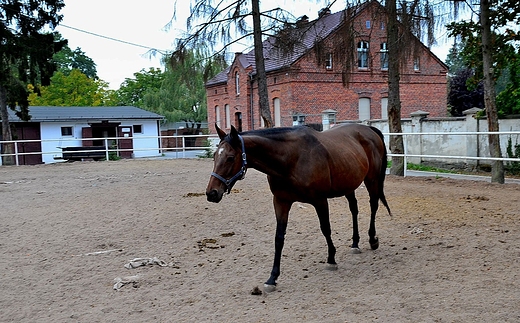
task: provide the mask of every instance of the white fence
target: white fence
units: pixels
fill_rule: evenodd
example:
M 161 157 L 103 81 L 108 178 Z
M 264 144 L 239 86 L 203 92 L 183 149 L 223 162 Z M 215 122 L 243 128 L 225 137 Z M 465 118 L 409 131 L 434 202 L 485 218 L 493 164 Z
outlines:
M 27 156 L 41 155 L 42 157 L 46 155 L 51 157 L 52 162 L 57 162 L 64 161 L 63 156 L 64 148 L 75 147 L 78 141 L 102 141 L 105 145 L 90 149 L 82 149 L 81 153 L 91 153 L 104 159 L 109 160 L 112 153 L 118 156 L 123 152 L 129 152 L 140 157 L 160 157 L 172 152 L 176 154 L 169 156 L 173 158 L 197 157 L 193 152 L 205 153 L 209 146 L 191 146 L 187 145 L 187 141 L 191 138 L 195 139 L 200 138 L 208 139 L 210 135 L 185 135 L 183 136 L 150 136 L 128 137 L 87 138 L 71 139 L 66 138 L 37 140 L 24 140 L 0 141 L 0 148 L 3 144 L 10 143 L 14 143 L 14 152 L 11 154 L 0 154 L 0 157 L 7 156 L 15 156 L 15 160 L 17 167 L 20 163 L 20 157 Z M 40 149 L 37 151 L 25 152 L 19 150 L 25 150 L 18 148 L 33 144 L 39 145 Z M 122 148 L 118 147 L 117 143 L 123 140 L 132 140 L 133 148 Z M 154 147 L 147 147 L 139 144 L 139 140 L 145 142 L 150 139 L 156 139 L 158 144 Z M 175 139 L 176 147 L 162 147 L 163 140 Z M 48 150 L 44 149 L 42 151 L 41 147 L 55 147 Z
M 404 150 L 404 154 L 395 154 L 389 153 L 388 156 L 404 156 L 405 172 L 406 177 L 406 165 L 409 163 L 420 164 L 426 161 L 435 161 L 439 164 L 459 164 L 459 169 L 461 163 L 468 165 L 473 169 L 479 165 L 479 161 L 491 161 L 498 160 L 504 162 L 520 162 L 520 155 L 513 159 L 504 155 L 508 147 L 501 147 L 503 157 L 499 158 L 491 157 L 489 151 L 480 149 L 479 141 L 483 139 L 487 140 L 488 135 L 493 134 L 497 134 L 501 137 L 510 136 L 520 137 L 520 131 L 507 131 L 503 132 L 446 132 L 402 133 L 383 133 L 388 148 L 389 136 L 394 135 L 403 136 Z M 465 142 L 465 147 L 454 148 L 453 146 L 461 142 Z M 443 141 L 447 147 L 445 152 L 442 148 L 443 145 L 437 141 Z M 465 136 L 466 140 L 458 140 L 453 137 Z M 519 143 L 517 141 L 512 143 L 514 152 L 514 145 Z M 499 140 L 502 142 L 507 142 L 507 140 Z M 454 151 L 458 151 L 458 153 L 450 153 Z M 473 147 L 474 149 L 467 148 L 469 146 Z M 431 142 L 437 142 L 432 145 Z M 430 137 L 426 139 L 423 137 Z
M 398 155 L 389 153 L 389 156 L 404 156 L 406 166 L 407 162 L 419 164 L 426 160 L 440 161 L 453 160 L 469 164 L 476 161 L 483 161 L 500 160 L 504 162 L 520 162 L 520 158 L 510 158 L 505 155 L 505 147 L 501 147 L 503 158 L 493 158 L 489 156 L 489 152 L 476 149 L 475 153 L 467 154 L 468 149 L 459 149 L 460 154 L 443 153 L 438 141 L 446 142 L 452 148 L 450 143 L 453 138 L 459 136 L 465 136 L 466 140 L 461 141 L 470 144 L 486 138 L 488 134 L 497 134 L 501 136 L 520 136 L 520 131 L 508 131 L 504 132 L 432 132 L 416 133 L 406 132 L 397 134 L 383 133 L 388 147 L 388 140 L 390 135 L 404 136 L 404 154 Z M 82 152 L 92 152 L 103 153 L 104 159 L 109 160 L 111 153 L 118 154 L 123 151 L 141 151 L 140 157 L 158 157 L 174 153 L 168 157 L 175 158 L 196 157 L 195 151 L 204 156 L 208 149 L 213 150 L 220 139 L 213 135 L 191 135 L 187 136 L 155 136 L 146 138 L 154 138 L 158 140 L 160 147 L 141 147 L 135 144 L 134 148 L 124 149 L 110 146 L 110 142 L 129 139 L 138 140 L 143 137 L 84 138 L 80 140 L 103 140 L 105 144 L 103 149 L 82 150 Z M 55 161 L 61 161 L 63 152 L 57 145 L 54 151 L 22 152 L 18 151 L 19 144 L 28 143 L 40 143 L 40 148 L 43 142 L 55 142 L 66 146 L 67 139 L 60 138 L 51 140 L 32 140 L 0 141 L 0 145 L 7 143 L 14 143 L 15 152 L 9 155 L 16 155 L 16 165 L 19 165 L 19 157 L 30 155 L 51 155 Z M 186 146 L 186 141 L 191 138 L 206 138 L 210 145 Z M 179 147 L 162 147 L 163 139 L 174 139 Z M 453 148 L 447 150 L 453 153 Z M 7 156 L 7 154 L 0 154 L 0 156 Z M 436 141 L 435 145 L 429 144 Z M 436 147 L 432 152 L 431 147 Z M 454 140 L 458 143 L 462 140 Z

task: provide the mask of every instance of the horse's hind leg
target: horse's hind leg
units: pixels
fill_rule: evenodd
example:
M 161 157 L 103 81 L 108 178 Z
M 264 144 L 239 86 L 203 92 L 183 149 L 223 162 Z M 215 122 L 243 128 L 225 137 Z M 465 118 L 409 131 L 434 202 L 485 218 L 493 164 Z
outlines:
M 368 233 L 369 237 L 369 242 L 372 250 L 378 249 L 379 245 L 379 241 L 376 235 L 375 221 L 376 215 L 379 205 L 379 189 L 376 183 L 365 181 L 365 184 L 367 188 L 369 195 L 370 202 L 371 214 L 369 229 Z
M 332 242 L 331 235 L 331 229 L 329 217 L 329 210 L 328 203 L 326 199 L 313 204 L 316 210 L 319 219 L 321 231 L 325 238 L 327 243 L 328 249 L 328 256 L 327 261 L 328 267 L 326 268 L 333 270 L 337 268 L 337 265 L 335 259 L 336 249 Z
M 358 227 L 358 213 L 359 213 L 357 200 L 355 196 L 355 192 L 353 192 L 347 195 L 346 196 L 346 197 L 348 201 L 350 210 L 352 215 L 353 231 L 352 242 L 353 240 L 352 246 L 351 244 L 352 253 L 356 253 L 356 254 L 361 252 L 358 244 L 360 239 Z

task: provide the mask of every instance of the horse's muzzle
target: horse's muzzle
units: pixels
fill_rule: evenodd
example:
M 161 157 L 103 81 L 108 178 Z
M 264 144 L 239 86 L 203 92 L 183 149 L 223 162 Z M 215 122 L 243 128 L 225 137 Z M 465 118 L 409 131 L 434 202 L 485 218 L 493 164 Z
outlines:
M 219 193 L 216 189 L 212 189 L 212 190 L 206 192 L 207 197 L 207 201 L 217 203 L 221 201 L 223 194 L 219 194 Z

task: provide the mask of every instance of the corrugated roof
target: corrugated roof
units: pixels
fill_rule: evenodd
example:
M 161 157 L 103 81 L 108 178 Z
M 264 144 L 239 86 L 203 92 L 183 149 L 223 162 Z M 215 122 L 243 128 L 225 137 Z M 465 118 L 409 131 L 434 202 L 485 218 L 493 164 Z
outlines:
M 131 106 L 101 107 L 64 107 L 42 106 L 30 106 L 29 110 L 31 117 L 31 122 L 70 121 L 99 120 L 114 120 L 137 119 L 164 119 L 164 117 L 158 114 L 135 107 Z M 9 110 L 9 122 L 22 122 L 10 108 Z

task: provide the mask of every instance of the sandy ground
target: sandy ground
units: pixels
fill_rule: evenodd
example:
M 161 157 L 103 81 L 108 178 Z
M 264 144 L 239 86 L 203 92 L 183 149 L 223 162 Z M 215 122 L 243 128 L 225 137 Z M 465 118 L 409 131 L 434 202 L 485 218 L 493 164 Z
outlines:
M 220 204 L 208 203 L 203 195 L 212 167 L 212 160 L 131 160 L 112 162 L 79 162 L 63 164 L 0 168 L 0 292 L 0 322 L 376 322 L 520 322 L 520 184 L 503 185 L 438 178 L 387 177 L 386 195 L 395 216 L 389 217 L 382 207 L 378 213 L 377 228 L 381 245 L 377 251 L 369 251 L 367 231 L 369 210 L 366 191 L 359 188 L 361 242 L 362 254 L 350 254 L 351 221 L 346 199 L 331 199 L 331 220 L 339 270 L 325 271 L 326 243 L 319 230 L 317 218 L 312 207 L 304 204 L 295 205 L 291 212 L 278 287 L 274 293 L 253 295 L 252 290 L 257 286 L 261 289 L 271 270 L 274 247 L 275 218 L 265 175 L 252 170 Z M 133 258 L 154 258 L 162 262 L 131 269 L 124 268 Z M 119 290 L 114 290 L 115 278 L 123 280 Z

